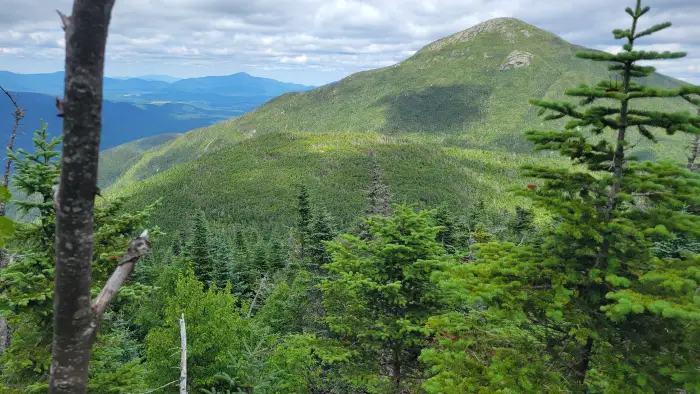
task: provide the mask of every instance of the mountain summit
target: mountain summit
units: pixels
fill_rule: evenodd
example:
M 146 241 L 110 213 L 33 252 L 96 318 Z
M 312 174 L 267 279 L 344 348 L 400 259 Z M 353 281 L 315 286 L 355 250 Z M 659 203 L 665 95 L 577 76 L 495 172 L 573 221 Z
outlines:
M 420 52 L 438 51 L 446 46 L 470 42 L 485 34 L 490 34 L 499 36 L 505 41 L 515 43 L 518 39 L 543 38 L 560 38 L 554 34 L 536 27 L 516 18 L 508 17 L 501 17 L 488 20 L 480 23 L 460 32 L 454 34 L 438 40 L 424 47 Z

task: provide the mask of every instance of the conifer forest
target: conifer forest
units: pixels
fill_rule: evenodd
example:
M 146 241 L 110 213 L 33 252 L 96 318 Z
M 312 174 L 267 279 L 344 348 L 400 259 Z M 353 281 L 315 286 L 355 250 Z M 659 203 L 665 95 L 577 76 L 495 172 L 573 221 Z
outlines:
M 464 41 L 439 41 L 393 69 L 371 71 L 316 90 L 280 96 L 241 117 L 178 136 L 148 151 L 133 164 L 100 149 L 105 51 L 114 0 L 75 0 L 72 11 L 62 9 L 55 21 L 66 34 L 65 92 L 55 103 L 63 124 L 62 133 L 49 133 L 56 117 L 32 125 L 32 147 L 8 147 L 8 166 L 0 193 L 0 393 L 87 393 L 96 394 L 197 393 L 301 394 L 428 393 L 700 393 L 700 161 L 696 161 L 700 135 L 700 86 L 663 79 L 649 63 L 678 61 L 687 53 L 640 50 L 647 38 L 672 27 L 671 21 L 649 26 L 644 20 L 655 13 L 640 0 L 617 1 L 602 12 L 617 13 L 626 24 L 611 32 L 623 49 L 616 54 L 575 47 L 539 29 L 528 39 L 556 46 L 571 69 L 544 91 L 517 88 L 547 80 L 550 70 L 531 78 L 516 73 L 540 72 L 542 56 L 535 55 L 527 67 L 503 66 L 480 81 L 464 78 L 469 94 L 448 110 L 431 81 L 425 97 L 390 96 L 386 123 L 371 129 L 379 112 L 361 103 L 380 90 L 385 77 L 398 87 L 402 77 L 419 82 L 418 69 L 445 66 L 425 59 L 433 52 L 462 55 Z M 475 106 L 480 94 L 496 96 L 495 78 L 507 78 L 519 91 L 508 95 L 493 122 Z M 454 119 L 487 131 L 460 144 L 452 127 Z M 15 129 L 0 131 L 13 136 L 24 115 L 20 100 L 14 104 Z M 520 21 L 508 20 L 482 28 L 502 30 Z M 424 112 L 406 113 L 412 105 Z

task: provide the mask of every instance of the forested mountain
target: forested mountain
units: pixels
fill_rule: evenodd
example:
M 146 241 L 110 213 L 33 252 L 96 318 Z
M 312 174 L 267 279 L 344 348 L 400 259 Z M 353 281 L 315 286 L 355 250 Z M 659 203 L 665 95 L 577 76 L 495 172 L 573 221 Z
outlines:
M 489 209 L 501 210 L 513 205 L 515 197 L 503 192 L 515 182 L 528 183 L 517 170 L 521 164 L 544 160 L 557 160 L 555 155 L 532 155 L 533 144 L 526 140 L 522 130 L 543 125 L 529 99 L 562 99 L 564 90 L 580 83 L 594 83 L 609 76 L 606 65 L 575 58 L 574 53 L 586 49 L 566 42 L 555 35 L 511 17 L 490 20 L 426 46 L 411 57 L 393 66 L 355 74 L 337 82 L 308 92 L 287 93 L 238 118 L 187 133 L 145 155 L 118 179 L 111 193 L 128 197 L 135 207 L 160 196 L 168 196 L 156 217 L 168 229 L 172 220 L 197 208 L 205 209 L 224 223 L 253 222 L 259 225 L 289 223 L 293 210 L 293 184 L 304 183 L 344 220 L 350 220 L 360 213 L 364 202 L 361 190 L 365 190 L 371 179 L 370 151 L 374 153 L 397 200 L 431 205 L 445 203 L 462 211 L 485 199 Z M 642 158 L 682 158 L 689 137 L 658 137 L 663 143 L 640 142 L 634 149 Z M 678 87 L 682 82 L 656 73 L 647 79 L 653 87 Z M 647 105 L 660 109 L 691 109 L 689 103 L 677 98 Z
M 351 75 L 341 81 L 306 92 L 287 93 L 242 116 L 182 134 L 165 134 L 129 142 L 96 155 L 98 142 L 89 131 L 100 101 L 87 95 L 102 71 L 91 69 L 92 81 L 70 85 L 68 107 L 64 157 L 43 123 L 33 136 L 33 150 L 12 152 L 14 197 L 0 187 L 0 199 L 32 217 L 24 222 L 0 218 L 0 372 L 1 393 L 248 393 L 253 394 L 700 393 L 700 162 L 700 88 L 656 73 L 640 61 L 679 59 L 686 53 L 637 51 L 640 40 L 672 26 L 669 22 L 639 29 L 649 10 L 640 1 L 626 10 L 630 27 L 612 33 L 627 44 L 615 55 L 575 46 L 544 30 L 510 17 L 490 20 L 430 44 L 394 66 Z M 216 78 L 173 82 L 204 92 L 228 83 Z M 77 10 L 101 19 L 112 2 L 75 3 Z M 71 50 L 97 38 L 77 36 L 68 41 Z M 105 39 L 108 25 L 91 26 Z M 94 62 L 70 57 L 67 62 Z

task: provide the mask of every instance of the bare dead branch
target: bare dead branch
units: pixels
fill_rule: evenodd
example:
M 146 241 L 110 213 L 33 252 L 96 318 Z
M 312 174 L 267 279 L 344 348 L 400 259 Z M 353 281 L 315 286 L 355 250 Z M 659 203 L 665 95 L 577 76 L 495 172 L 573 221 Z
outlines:
M 186 329 L 184 313 L 183 312 L 179 321 L 180 325 L 181 345 L 181 362 L 180 367 L 179 390 L 179 394 L 187 394 L 187 348 Z
M 14 124 L 7 147 L 11 151 L 13 148 L 15 139 L 20 122 L 24 117 L 24 111 L 17 103 L 12 94 L 0 86 L 0 90 L 10 99 L 15 108 L 14 115 L 15 120 Z M 5 168 L 3 180 L 3 186 L 8 187 L 9 183 L 9 177 L 12 161 L 8 156 L 7 162 Z M 2 203 L 0 209 L 0 216 L 4 216 L 5 212 L 5 205 L 6 204 Z
M 70 31 L 71 23 L 71 17 L 64 14 L 59 10 L 56 10 L 60 18 L 62 23 L 62 27 L 64 31 L 64 32 L 68 33 Z
M 107 307 L 111 301 L 118 292 L 124 282 L 133 270 L 134 265 L 144 256 L 150 252 L 150 244 L 146 230 L 141 236 L 133 240 L 129 246 L 126 253 L 122 257 L 119 264 L 93 303 L 92 307 L 95 319 L 101 319 Z

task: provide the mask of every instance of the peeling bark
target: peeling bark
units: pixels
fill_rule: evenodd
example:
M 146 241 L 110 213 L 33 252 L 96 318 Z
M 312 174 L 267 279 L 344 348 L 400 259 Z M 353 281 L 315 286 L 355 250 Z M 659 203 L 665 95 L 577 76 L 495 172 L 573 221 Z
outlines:
M 53 349 L 50 382 L 50 393 L 86 393 L 89 363 L 92 347 L 102 316 L 95 312 L 91 305 L 91 269 L 94 233 L 94 204 L 97 176 L 101 121 L 104 62 L 108 27 L 114 0 L 75 0 L 71 17 L 60 15 L 64 25 L 66 46 L 62 163 L 60 181 L 56 197 L 56 250 Z M 120 266 L 120 275 L 124 275 L 127 267 Z

